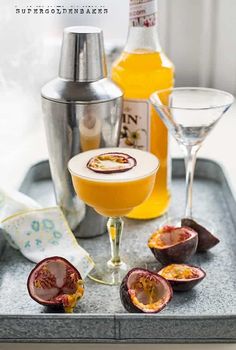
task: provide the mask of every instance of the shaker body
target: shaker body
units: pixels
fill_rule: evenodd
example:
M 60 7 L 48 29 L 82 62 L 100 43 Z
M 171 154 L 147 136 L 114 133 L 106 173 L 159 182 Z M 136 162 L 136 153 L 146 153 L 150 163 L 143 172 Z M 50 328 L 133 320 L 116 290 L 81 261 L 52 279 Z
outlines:
M 106 60 L 103 41 L 103 34 L 100 28 L 79 26 L 77 27 L 69 27 L 64 29 L 58 77 L 44 85 L 41 92 L 45 126 L 49 155 L 49 160 L 56 198 L 57 203 L 63 211 L 76 237 L 92 237 L 104 233 L 106 229 L 106 219 L 95 212 L 93 208 L 87 207 L 75 194 L 69 172 L 67 168 L 68 161 L 75 155 L 83 151 L 105 147 L 116 147 L 119 141 L 123 91 L 107 77 Z
M 71 177 L 67 168 L 68 161 L 75 155 L 83 151 L 105 147 L 117 147 L 119 140 L 119 135 L 121 119 L 122 97 L 117 98 L 110 101 L 95 103 L 77 103 L 73 102 L 67 103 L 57 102 L 42 97 L 44 117 L 44 122 L 47 140 L 49 155 L 49 159 L 55 194 L 57 203 L 63 211 L 72 229 L 77 237 L 91 237 L 96 236 L 105 232 L 107 219 L 96 213 L 93 208 L 86 206 L 76 195 L 73 188 Z

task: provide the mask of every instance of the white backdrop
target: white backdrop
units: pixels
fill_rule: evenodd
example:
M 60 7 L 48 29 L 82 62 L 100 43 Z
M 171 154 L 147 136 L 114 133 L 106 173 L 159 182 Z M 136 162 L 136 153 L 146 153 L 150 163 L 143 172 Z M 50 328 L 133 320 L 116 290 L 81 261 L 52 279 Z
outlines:
M 177 78 L 177 85 L 195 85 L 213 87 L 227 90 L 236 95 L 236 0 L 160 0 L 161 40 L 166 50 L 176 66 Z
M 95 25 L 101 27 L 104 31 L 105 42 L 106 46 L 115 45 L 123 46 L 125 42 L 128 28 L 128 10 L 129 0 L 0 0 L 0 43 L 1 47 L 0 64 L 0 163 L 3 169 L 9 169 L 9 159 L 19 159 L 28 166 L 41 157 L 45 157 L 43 142 L 39 145 L 33 142 L 36 138 L 35 133 L 42 139 L 43 132 L 41 122 L 42 117 L 40 95 L 40 90 L 42 85 L 53 78 L 57 73 L 63 27 L 71 25 Z M 236 0 L 159 0 L 159 32 L 162 46 L 176 66 L 176 86 L 197 85 L 225 89 L 236 94 Z M 104 5 L 108 10 L 108 14 L 98 15 L 19 15 L 15 14 L 15 5 L 22 8 L 29 4 L 33 6 L 39 4 L 46 5 Z M 7 171 L 0 174 L 0 179 L 10 180 Z
M 25 77 L 20 79 L 31 89 L 32 80 L 40 85 L 57 73 L 58 58 L 61 35 L 63 27 L 71 25 L 95 25 L 103 28 L 106 44 L 113 44 L 124 45 L 128 26 L 128 10 L 129 0 L 0 0 L 0 41 L 1 45 L 0 68 L 0 90 L 3 86 L 1 81 L 3 77 L 12 83 L 20 78 L 18 74 Z M 236 94 L 236 0 L 159 0 L 159 30 L 162 45 L 176 66 L 176 85 L 202 85 L 222 88 Z M 62 16 L 52 15 L 16 15 L 14 10 L 16 5 L 23 7 L 30 4 L 57 5 L 69 4 L 86 5 L 103 5 L 109 10 L 107 15 L 66 15 Z M 38 67 L 42 68 L 38 75 Z

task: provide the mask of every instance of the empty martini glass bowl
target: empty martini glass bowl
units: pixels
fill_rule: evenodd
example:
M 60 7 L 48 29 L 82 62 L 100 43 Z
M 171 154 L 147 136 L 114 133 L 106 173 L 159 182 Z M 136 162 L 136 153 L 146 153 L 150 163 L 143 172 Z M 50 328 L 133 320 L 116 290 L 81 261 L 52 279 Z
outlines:
M 229 93 L 215 89 L 191 87 L 183 87 L 163 90 L 154 92 L 150 98 L 153 105 L 162 120 L 170 132 L 174 137 L 180 146 L 184 153 L 185 158 L 186 176 L 186 200 L 184 217 L 192 219 L 192 192 L 194 173 L 197 153 L 207 136 L 231 106 L 235 98 Z M 180 218 L 173 218 L 166 223 L 174 225 L 180 225 Z M 204 220 L 200 219 L 200 223 L 205 224 Z M 199 223 L 199 218 L 196 219 Z
M 108 261 L 97 245 L 97 252 L 100 253 L 95 262 L 96 266 L 89 276 L 92 279 L 98 282 L 110 285 L 120 284 L 124 276 L 132 266 L 132 261 L 123 261 L 120 252 L 120 246 L 123 229 L 123 223 L 122 216 L 126 215 L 135 207 L 139 205 L 146 200 L 153 190 L 156 174 L 159 167 L 159 161 L 155 156 L 148 152 L 135 149 L 121 148 L 103 148 L 84 152 L 77 155 L 70 160 L 68 166 L 71 175 L 74 188 L 78 196 L 88 205 L 92 207 L 100 214 L 109 218 L 107 223 L 107 227 L 110 240 L 111 252 L 111 259 Z M 131 255 L 132 255 L 132 247 L 128 247 Z

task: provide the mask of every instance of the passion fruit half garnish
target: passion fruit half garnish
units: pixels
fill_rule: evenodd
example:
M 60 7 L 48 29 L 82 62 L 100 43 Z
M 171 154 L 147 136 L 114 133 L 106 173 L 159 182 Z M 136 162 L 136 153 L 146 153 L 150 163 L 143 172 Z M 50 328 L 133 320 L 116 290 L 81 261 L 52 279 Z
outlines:
M 134 268 L 127 273 L 122 282 L 120 288 L 120 295 L 121 301 L 124 307 L 128 312 L 135 313 L 157 313 L 161 311 L 168 303 L 171 299 L 173 295 L 173 291 L 168 281 L 156 273 L 150 271 L 145 269 L 138 268 Z
M 80 300 L 84 293 L 84 284 L 80 274 L 76 268 L 68 261 L 62 257 L 54 256 L 45 259 L 38 263 L 31 272 L 28 278 L 27 284 L 29 295 L 37 302 L 43 305 L 56 307 L 63 306 L 64 310 L 69 313 L 72 312 L 78 301 Z
M 181 221 L 181 225 L 183 226 L 187 226 L 191 228 L 197 232 L 198 234 L 198 244 L 197 251 L 200 252 L 204 252 L 212 248 L 220 242 L 221 241 L 203 226 L 199 224 L 195 221 L 189 218 L 183 218 Z
M 205 278 L 206 274 L 201 268 L 195 266 L 184 264 L 171 264 L 161 269 L 158 273 L 160 275 L 169 281 L 174 291 L 187 291 L 193 288 L 194 287 Z
M 129 170 L 136 166 L 137 163 L 136 159 L 127 154 L 123 153 L 115 152 L 110 152 L 102 154 L 101 154 L 94 157 L 89 160 L 87 164 L 87 167 L 94 172 L 107 174 L 124 172 Z
M 160 228 L 160 229 L 153 233 L 148 242 L 148 245 L 157 260 L 163 264 L 168 264 L 172 262 L 181 263 L 188 261 L 190 257 L 194 255 L 196 251 L 198 243 L 198 236 L 197 232 L 192 229 L 188 227 L 182 227 L 164 226 Z

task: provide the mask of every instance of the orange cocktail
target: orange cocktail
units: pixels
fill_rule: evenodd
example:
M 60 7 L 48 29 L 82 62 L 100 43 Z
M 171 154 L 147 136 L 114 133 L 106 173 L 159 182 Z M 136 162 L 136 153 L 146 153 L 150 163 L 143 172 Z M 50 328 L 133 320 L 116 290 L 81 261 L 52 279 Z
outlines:
M 159 164 L 158 159 L 150 153 L 135 149 L 121 148 L 107 148 L 93 150 L 81 153 L 71 159 L 68 166 L 71 173 L 73 185 L 78 196 L 88 205 L 92 207 L 101 215 L 109 217 L 108 224 L 108 230 L 111 242 L 112 257 L 108 264 L 105 272 L 103 268 L 102 276 L 93 279 L 109 284 L 115 284 L 120 283 L 123 273 L 126 269 L 126 265 L 121 261 L 119 253 L 119 247 L 123 225 L 122 216 L 126 215 L 134 208 L 146 200 L 153 190 L 156 174 Z
M 100 214 L 104 216 L 113 217 L 123 216 L 127 214 L 135 207 L 144 201 L 150 193 L 155 181 L 155 177 L 153 174 L 142 179 L 115 182 L 101 181 L 93 181 L 72 175 L 73 183 L 77 195 L 87 204 L 95 209 Z

